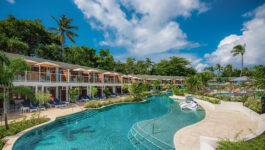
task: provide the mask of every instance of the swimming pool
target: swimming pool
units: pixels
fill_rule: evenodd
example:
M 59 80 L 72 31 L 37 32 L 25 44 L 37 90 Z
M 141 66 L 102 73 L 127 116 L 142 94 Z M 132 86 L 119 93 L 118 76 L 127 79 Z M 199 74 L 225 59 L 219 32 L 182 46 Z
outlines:
M 71 115 L 56 119 L 55 121 L 47 125 L 37 128 L 26 133 L 17 140 L 13 147 L 13 150 L 27 150 L 31 149 L 42 150 L 77 150 L 90 149 L 105 150 L 147 149 L 174 149 L 173 138 L 176 131 L 184 127 L 202 120 L 205 116 L 204 110 L 192 111 L 181 111 L 179 107 L 178 103 L 169 98 L 168 95 L 160 95 L 147 98 L 147 102 L 142 103 L 122 104 L 114 105 L 97 110 L 88 110 Z

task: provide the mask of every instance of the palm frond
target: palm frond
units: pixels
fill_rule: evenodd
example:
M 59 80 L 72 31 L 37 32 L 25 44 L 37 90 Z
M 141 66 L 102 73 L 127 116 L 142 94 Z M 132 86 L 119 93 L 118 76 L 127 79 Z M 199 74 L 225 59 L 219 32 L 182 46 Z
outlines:
M 74 29 L 76 30 L 80 29 L 76 26 L 69 26 L 65 28 L 70 29 Z
M 4 67 L 0 67 L 0 87 L 8 87 L 12 85 L 12 83 L 14 75 L 12 71 L 10 70 L 8 66 L 2 66 Z
M 15 94 L 20 94 L 28 97 L 28 99 L 32 100 L 30 101 L 35 101 L 36 100 L 35 95 L 35 94 L 32 89 L 28 88 L 30 87 L 22 86 L 14 86 L 16 87 L 12 87 L 12 92 Z
M 1 64 L 0 65 L 2 65 L 2 63 L 9 64 L 10 62 L 8 58 L 2 50 L 0 50 L 0 62 Z
M 77 36 L 78 38 L 77 34 L 76 34 L 72 32 L 67 31 L 66 34 L 67 36 L 71 41 L 72 42 L 75 44 L 75 42 L 73 38 L 74 37 L 76 37 Z
M 22 57 L 15 57 L 10 60 L 10 63 L 9 67 L 11 71 L 15 74 L 21 73 L 21 72 L 25 71 L 30 70 L 30 67 Z
M 60 23 L 55 17 L 51 16 L 52 19 L 55 20 L 58 25 L 60 25 Z
M 53 31 L 59 31 L 59 29 L 54 27 L 49 27 L 48 30 Z

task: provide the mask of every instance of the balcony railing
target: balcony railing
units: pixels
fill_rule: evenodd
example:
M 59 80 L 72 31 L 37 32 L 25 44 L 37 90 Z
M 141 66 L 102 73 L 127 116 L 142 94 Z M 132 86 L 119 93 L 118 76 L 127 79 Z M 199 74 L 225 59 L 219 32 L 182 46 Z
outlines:
M 68 82 L 67 78 L 68 78 L 66 74 L 60 74 L 44 72 L 28 71 L 26 71 L 16 76 L 15 77 L 14 81 L 17 82 L 61 82 L 80 83 L 103 83 L 103 79 L 98 77 L 89 76 L 77 75 L 70 75 L 69 80 Z M 106 78 L 104 79 L 105 83 L 111 83 L 115 84 L 120 83 L 120 82 L 121 81 L 112 79 Z

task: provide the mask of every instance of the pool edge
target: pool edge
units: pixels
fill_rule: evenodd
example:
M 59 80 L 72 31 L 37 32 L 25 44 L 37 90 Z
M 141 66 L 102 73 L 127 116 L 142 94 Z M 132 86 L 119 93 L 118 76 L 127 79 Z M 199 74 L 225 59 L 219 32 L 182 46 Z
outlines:
M 5 143 L 5 144 L 2 149 L 3 150 L 12 150 L 13 146 L 18 139 L 26 133 L 32 130 L 45 125 L 49 124 L 53 122 L 57 119 L 63 117 L 64 117 L 78 113 L 84 111 L 90 110 L 94 110 L 103 109 L 103 108 L 115 105 L 125 104 L 140 103 L 144 103 L 148 101 L 145 98 L 143 101 L 137 102 L 123 102 L 114 104 L 110 104 L 105 106 L 103 106 L 99 108 L 85 108 L 79 111 L 74 112 L 69 114 L 62 115 L 55 117 L 47 117 L 51 119 L 47 122 L 34 126 L 20 132 L 13 136 L 8 137 L 7 139 L 8 139 Z M 155 96 L 154 94 L 153 96 Z

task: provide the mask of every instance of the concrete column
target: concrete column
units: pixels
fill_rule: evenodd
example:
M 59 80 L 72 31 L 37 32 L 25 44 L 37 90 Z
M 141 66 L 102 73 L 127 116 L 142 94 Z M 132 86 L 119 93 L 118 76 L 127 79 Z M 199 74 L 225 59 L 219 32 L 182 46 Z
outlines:
M 88 83 L 92 82 L 91 81 L 90 72 L 88 75 L 89 80 L 88 78 Z
M 56 98 L 60 99 L 59 98 L 59 88 L 60 87 L 56 86 Z
M 27 82 L 27 71 L 25 71 L 25 82 Z
M 68 94 L 68 86 L 66 86 L 66 101 L 69 101 Z
M 71 76 L 70 69 L 66 69 L 68 70 L 68 82 L 70 82 Z
M 35 89 L 35 95 L 38 91 L 38 86 L 36 84 Z
M 44 92 L 44 86 L 41 86 L 41 91 Z
M 56 81 L 57 83 L 60 79 L 60 75 L 59 68 L 56 68 Z
M 40 69 L 40 65 L 39 68 L 39 83 L 41 79 L 40 78 L 40 74 L 41 70 Z
M 102 85 L 101 92 L 101 96 L 104 96 L 103 89 L 104 91 L 104 87 Z
M 93 82 L 94 84 L 96 79 L 95 78 L 95 72 L 93 72 Z
M 116 93 L 116 87 L 115 86 L 111 87 L 114 89 L 112 90 L 115 95 Z
M 89 94 L 90 98 L 92 94 L 91 93 L 91 86 L 90 84 Z
M 87 94 L 85 95 L 89 95 L 89 89 L 87 85 L 86 88 Z

